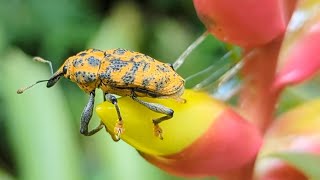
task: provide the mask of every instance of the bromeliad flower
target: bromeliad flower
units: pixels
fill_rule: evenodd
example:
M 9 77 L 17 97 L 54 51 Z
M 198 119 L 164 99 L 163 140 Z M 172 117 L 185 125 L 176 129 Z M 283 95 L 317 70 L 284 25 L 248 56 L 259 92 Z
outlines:
M 119 105 L 123 114 L 123 119 L 126 119 L 125 124 L 125 131 L 121 136 L 122 139 L 134 147 L 150 162 L 171 173 L 183 176 L 197 176 L 212 175 L 230 170 L 244 165 L 255 158 L 261 143 L 261 137 L 259 132 L 253 125 L 246 121 L 226 105 L 212 98 L 207 93 L 195 92 L 188 89 L 183 96 L 188 102 L 183 104 L 170 100 L 146 98 L 147 101 L 160 103 L 166 106 L 174 108 L 175 112 L 173 119 L 165 121 L 160 124 L 163 130 L 163 135 L 164 139 L 162 140 L 153 135 L 153 124 L 151 120 L 160 115 L 135 103 L 129 98 L 120 98 Z M 113 130 L 116 120 L 114 110 L 108 103 L 103 103 L 97 107 L 96 111 L 108 129 Z M 247 138 L 244 142 L 240 137 Z
M 125 131 L 121 137 L 126 142 L 136 148 L 145 159 L 156 166 L 172 174 L 187 177 L 196 177 L 215 176 L 221 179 L 231 180 L 268 179 L 320 179 L 319 173 L 320 145 L 320 99 L 305 103 L 276 117 L 277 106 L 279 102 L 279 96 L 288 85 L 294 85 L 308 79 L 317 72 L 320 66 L 320 45 L 320 1 L 314 0 L 297 1 L 273 0 L 253 1 L 247 0 L 236 2 L 228 0 L 194 0 L 194 4 L 199 17 L 205 25 L 210 33 L 225 42 L 240 46 L 243 50 L 243 58 L 241 62 L 241 87 L 237 95 L 238 99 L 237 104 L 233 105 L 215 99 L 206 92 L 187 90 L 183 96 L 188 102 L 184 104 L 166 99 L 145 99 L 150 102 L 158 102 L 175 110 L 174 118 L 160 124 L 163 130 L 164 141 L 153 136 L 153 128 L 152 119 L 158 117 L 158 114 L 138 105 L 127 98 L 120 98 L 119 102 L 125 123 Z M 113 129 L 117 119 L 113 106 L 107 103 L 102 103 L 96 109 L 98 114 L 108 129 Z

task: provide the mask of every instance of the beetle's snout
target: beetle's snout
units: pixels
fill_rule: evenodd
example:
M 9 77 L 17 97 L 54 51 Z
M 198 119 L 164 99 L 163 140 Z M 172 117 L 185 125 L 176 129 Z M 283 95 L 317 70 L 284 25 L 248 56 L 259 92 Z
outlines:
M 55 76 L 49 79 L 47 83 L 47 88 L 49 88 L 55 85 L 58 80 L 60 79 L 61 75 L 56 75 L 58 76 Z

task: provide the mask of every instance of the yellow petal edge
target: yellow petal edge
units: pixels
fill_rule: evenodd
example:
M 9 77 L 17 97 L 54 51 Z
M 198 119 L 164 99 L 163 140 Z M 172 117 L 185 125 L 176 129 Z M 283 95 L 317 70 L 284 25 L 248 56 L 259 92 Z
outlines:
M 181 103 L 171 99 L 139 98 L 147 102 L 158 103 L 173 109 L 175 111 L 173 118 L 165 121 L 159 124 L 163 131 L 163 141 L 154 135 L 152 119 L 163 116 L 161 114 L 154 112 L 134 101 L 129 97 L 125 97 L 118 99 L 118 103 L 123 120 L 125 130 L 121 136 L 121 139 L 140 151 L 148 154 L 157 155 L 167 155 L 174 154 L 183 150 L 200 137 L 208 128 L 226 107 L 224 104 L 214 99 L 208 94 L 201 92 L 197 92 L 187 89 L 182 97 L 188 101 L 185 103 Z M 118 119 L 115 108 L 112 104 L 108 102 L 100 103 L 96 108 L 96 112 L 108 129 L 113 132 L 115 125 Z

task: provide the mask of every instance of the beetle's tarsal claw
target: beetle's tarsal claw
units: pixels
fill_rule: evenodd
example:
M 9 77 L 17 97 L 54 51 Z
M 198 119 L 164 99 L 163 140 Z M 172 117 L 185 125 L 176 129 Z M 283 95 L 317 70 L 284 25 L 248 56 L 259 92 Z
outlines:
M 108 127 L 106 126 L 104 126 L 107 133 L 110 135 L 113 140 L 113 141 L 118 142 L 120 139 L 120 137 L 119 137 L 115 134 L 114 133 L 112 130 L 108 129 Z
M 120 139 L 122 133 L 124 132 L 123 123 L 122 121 L 118 121 L 115 126 L 114 131 L 115 135 L 117 139 Z
M 113 141 L 118 142 L 121 138 L 119 136 L 115 135 L 111 135 L 111 136 L 113 140 Z
M 160 140 L 163 140 L 162 131 L 162 130 L 158 124 L 155 124 L 154 127 L 154 134 L 157 138 L 158 136 Z

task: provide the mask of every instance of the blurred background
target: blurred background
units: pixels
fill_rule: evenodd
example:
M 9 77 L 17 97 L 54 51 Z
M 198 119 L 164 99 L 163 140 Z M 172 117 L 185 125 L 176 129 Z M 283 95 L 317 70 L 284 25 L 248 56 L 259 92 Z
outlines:
M 47 65 L 32 61 L 32 57 L 39 56 L 52 61 L 54 70 L 58 68 L 68 57 L 88 48 L 96 48 L 102 50 L 119 47 L 141 52 L 164 62 L 172 62 L 198 37 L 206 30 L 197 17 L 193 7 L 192 1 L 178 0 L 139 0 L 131 1 L 75 0 L 0 0 L 0 109 L 0 179 L 30 179 L 34 180 L 53 179 L 88 179 L 92 180 L 109 179 L 183 179 L 171 176 L 144 161 L 133 148 L 123 142 L 113 142 L 109 135 L 103 131 L 91 137 L 85 137 L 79 134 L 79 121 L 81 113 L 88 100 L 88 96 L 78 88 L 76 84 L 64 79 L 52 88 L 47 89 L 43 83 L 21 95 L 16 94 L 17 89 L 33 83 L 38 80 L 50 78 L 50 71 Z M 226 45 L 209 36 L 188 58 L 186 62 L 178 71 L 183 77 L 187 77 L 207 67 L 224 55 L 226 51 Z M 91 122 L 91 128 L 100 123 L 95 114 Z M 188 88 L 194 86 L 199 80 L 187 81 Z M 96 98 L 96 104 L 102 102 L 101 95 Z
M 64 79 L 52 88 L 47 89 L 43 83 L 21 95 L 16 95 L 16 90 L 39 80 L 50 78 L 50 71 L 47 65 L 32 61 L 32 57 L 39 56 L 52 61 L 54 69 L 58 68 L 68 57 L 88 48 L 96 48 L 102 50 L 119 47 L 141 52 L 161 61 L 172 63 L 198 37 L 206 30 L 197 17 L 193 7 L 192 1 L 178 0 L 133 0 L 129 1 L 77 0 L 0 0 L 0 132 L 0 179 L 46 180 L 51 179 L 80 179 L 84 180 L 117 179 L 125 180 L 146 179 L 184 179 L 171 176 L 146 162 L 133 148 L 123 142 L 114 142 L 106 132 L 102 131 L 91 137 L 82 136 L 79 132 L 79 121 L 81 113 L 88 100 L 88 96 L 78 88 L 76 84 Z M 178 71 L 183 77 L 187 78 L 206 68 L 211 67 L 203 76 L 207 76 L 214 72 L 219 72 L 215 77 L 219 76 L 220 68 L 228 69 L 229 65 L 235 63 L 234 58 L 221 59 L 231 48 L 209 35 L 204 42 L 196 49 L 192 53 Z M 319 78 L 314 78 L 312 81 L 286 90 L 281 99 L 278 111 L 282 112 L 305 101 L 319 95 Z M 186 87 L 191 88 L 204 79 L 201 75 L 187 80 Z M 91 123 L 91 129 L 100 122 L 94 113 Z M 97 95 L 96 104 L 102 103 L 102 95 Z

